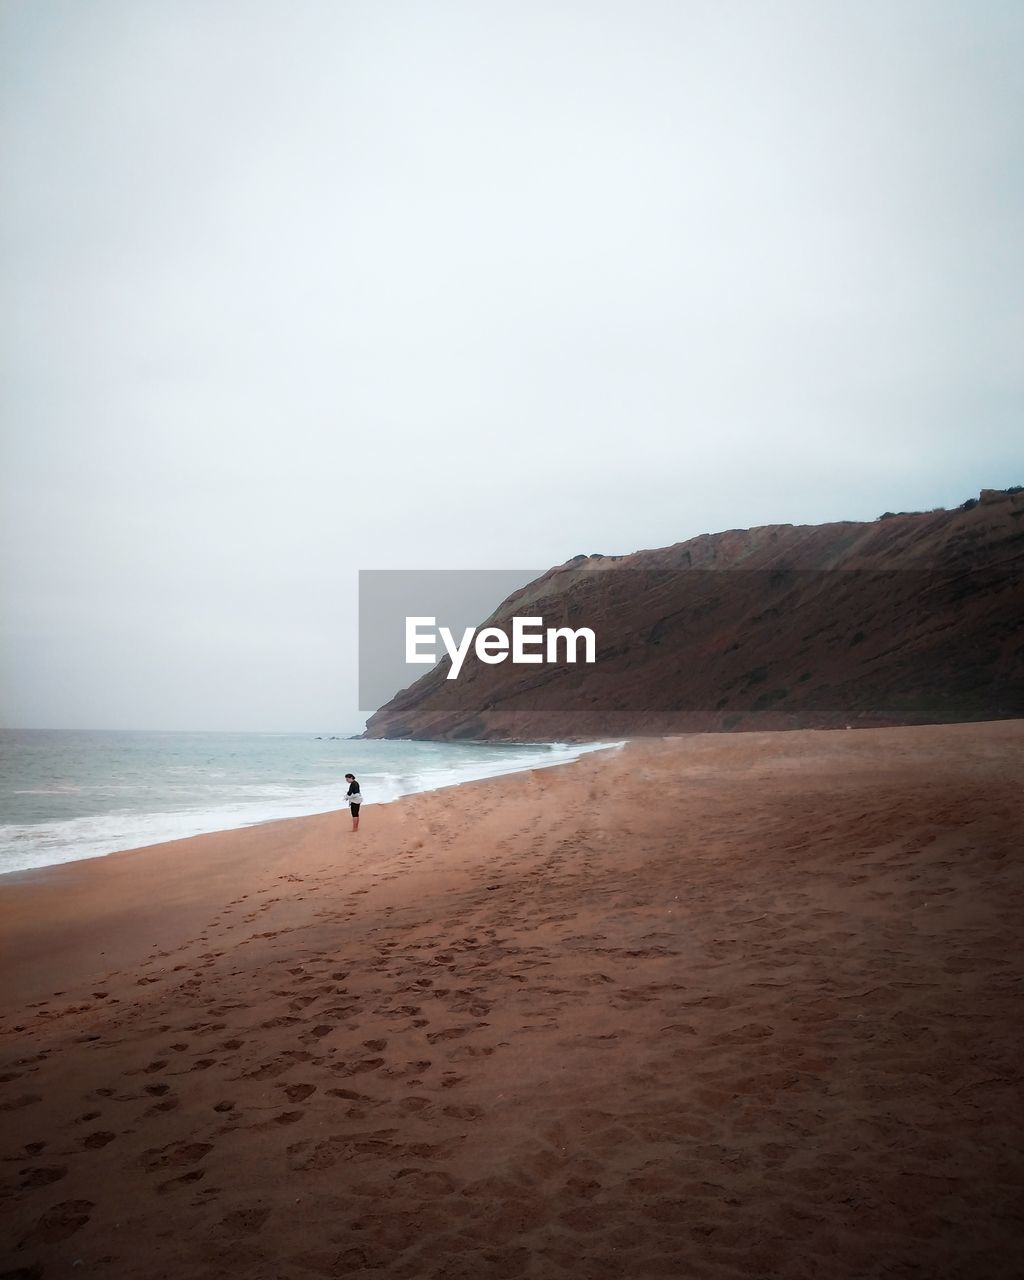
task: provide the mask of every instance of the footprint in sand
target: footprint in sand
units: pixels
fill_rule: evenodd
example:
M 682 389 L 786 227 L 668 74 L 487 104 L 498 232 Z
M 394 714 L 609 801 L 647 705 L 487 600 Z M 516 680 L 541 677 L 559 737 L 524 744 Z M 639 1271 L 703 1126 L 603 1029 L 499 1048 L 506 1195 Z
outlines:
M 252 1235 L 257 1233 L 261 1230 L 270 1214 L 270 1209 L 259 1207 L 235 1210 L 227 1214 L 218 1225 L 220 1229 L 231 1235 Z
M 460 1062 L 472 1059 L 491 1056 L 496 1052 L 496 1048 L 488 1046 L 476 1047 L 467 1045 L 456 1048 L 446 1055 L 449 1061 Z
M 52 1207 L 43 1214 L 34 1227 L 19 1243 L 19 1249 L 29 1248 L 37 1245 L 58 1243 L 71 1237 L 90 1220 L 91 1210 L 95 1207 L 94 1202 L 82 1199 L 63 1202 Z
M 356 1093 L 354 1089 L 327 1089 L 328 1096 L 334 1098 L 343 1098 L 347 1102 L 370 1102 L 372 1106 L 379 1106 L 377 1098 L 371 1098 L 369 1093 Z
M 289 1050 L 279 1057 L 262 1064 L 253 1070 L 244 1073 L 242 1078 L 257 1080 L 273 1078 L 289 1070 L 297 1063 L 311 1061 L 312 1055 L 303 1051 Z
M 301 1037 L 302 1041 L 308 1043 L 312 1041 L 314 1042 L 327 1036 L 337 1029 L 335 1026 L 328 1024 L 321 1024 L 313 1027 L 306 1035 Z
M 305 1113 L 301 1110 L 294 1110 L 280 1113 L 269 1119 L 261 1121 L 248 1127 L 257 1130 L 266 1130 L 276 1127 L 287 1126 L 298 1122 Z
M 115 1140 L 116 1135 L 112 1132 L 106 1131 L 95 1131 L 82 1139 L 82 1148 L 95 1150 L 103 1148 L 111 1142 Z
M 289 1100 L 293 1102 L 302 1102 L 316 1092 L 317 1086 L 309 1083 L 296 1083 L 289 1085 L 282 1084 L 277 1087 L 282 1089 Z
M 19 1110 L 41 1101 L 41 1097 L 37 1095 L 29 1095 L 27 1094 L 0 1104 L 0 1111 L 10 1111 Z
M 191 1185 L 200 1181 L 205 1177 L 205 1170 L 199 1169 L 175 1177 L 158 1184 L 157 1191 L 162 1194 L 182 1187 Z
M 433 1044 L 439 1042 L 462 1037 L 477 1029 L 475 1026 L 459 1026 L 432 1033 L 428 1033 L 426 1037 L 429 1043 Z
M 417 1114 L 422 1113 L 430 1109 L 432 1104 L 429 1098 L 418 1096 L 414 1096 L 401 1100 L 399 1103 L 397 1109 L 401 1114 Z
M 163 1147 L 150 1149 L 142 1153 L 141 1162 L 149 1173 L 161 1168 L 199 1163 L 213 1148 L 212 1144 L 173 1142 Z
M 22 1171 L 22 1179 L 19 1185 L 21 1189 L 31 1189 L 50 1185 L 64 1178 L 68 1172 L 68 1168 L 63 1166 L 29 1168 Z
M 374 1071 L 384 1065 L 385 1059 L 381 1058 L 373 1058 L 363 1060 L 350 1064 L 340 1064 L 334 1068 L 340 1075 L 349 1076 Z
M 176 1110 L 180 1104 L 177 1098 L 172 1097 L 161 1100 L 146 1110 L 143 1117 L 148 1117 Z
M 443 1113 L 447 1116 L 461 1120 L 475 1120 L 479 1118 L 483 1115 L 483 1111 L 481 1107 L 470 1105 L 460 1106 L 454 1105 L 450 1105 L 443 1108 Z

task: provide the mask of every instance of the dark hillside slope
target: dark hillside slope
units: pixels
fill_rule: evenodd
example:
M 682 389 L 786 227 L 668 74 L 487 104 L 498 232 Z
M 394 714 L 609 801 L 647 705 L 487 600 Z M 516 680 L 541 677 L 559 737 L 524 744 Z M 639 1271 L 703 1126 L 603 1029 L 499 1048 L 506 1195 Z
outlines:
M 367 737 L 545 739 L 673 732 L 859 726 L 993 719 L 1024 716 L 1024 494 L 985 490 L 977 503 L 952 511 L 887 516 L 871 523 L 843 522 L 818 526 L 774 526 L 704 535 L 673 546 L 619 557 L 579 557 L 549 571 L 502 603 L 487 622 L 508 629 L 512 615 L 543 616 L 545 626 L 590 626 L 597 635 L 597 662 L 592 666 L 483 665 L 471 653 L 457 681 L 446 680 L 447 658 L 375 713 L 367 723 Z

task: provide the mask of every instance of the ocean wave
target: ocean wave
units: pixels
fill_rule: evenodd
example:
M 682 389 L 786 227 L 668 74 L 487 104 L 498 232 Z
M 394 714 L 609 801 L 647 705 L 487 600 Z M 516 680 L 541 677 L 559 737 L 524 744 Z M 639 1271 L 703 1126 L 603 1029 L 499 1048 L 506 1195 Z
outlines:
M 222 793 L 220 800 L 208 795 L 202 803 L 144 811 L 124 808 L 54 821 L 0 824 L 0 874 L 26 871 L 219 831 L 242 828 L 268 821 L 335 811 L 344 808 L 344 792 L 333 770 L 332 781 L 299 787 L 275 783 L 240 783 L 232 787 L 208 788 Z M 360 767 L 361 784 L 369 805 L 392 802 L 404 796 L 497 776 L 567 763 L 590 751 L 618 747 L 620 742 L 574 744 L 523 744 L 522 750 L 508 749 L 409 769 Z M 201 795 L 207 784 L 181 789 L 176 785 L 162 788 L 164 801 L 177 794 Z M 97 795 L 117 789 L 116 784 L 94 787 Z M 61 794 L 62 789 L 24 791 L 28 794 Z

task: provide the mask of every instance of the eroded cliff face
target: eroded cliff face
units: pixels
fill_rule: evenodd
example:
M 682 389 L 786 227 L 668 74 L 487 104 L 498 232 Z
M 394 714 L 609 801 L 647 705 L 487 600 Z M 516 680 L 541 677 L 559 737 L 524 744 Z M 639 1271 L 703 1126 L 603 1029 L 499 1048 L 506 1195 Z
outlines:
M 541 740 L 742 729 L 827 728 L 1008 718 L 1024 715 L 1024 494 L 986 490 L 970 509 L 886 516 L 872 523 L 841 522 L 817 526 L 779 525 L 700 536 L 670 547 L 620 557 L 582 556 L 556 567 L 501 603 L 487 623 L 509 629 L 512 615 L 542 616 L 547 626 L 589 626 L 598 636 L 594 667 L 487 665 L 470 654 L 457 681 L 447 681 L 447 658 L 370 717 L 365 736 Z

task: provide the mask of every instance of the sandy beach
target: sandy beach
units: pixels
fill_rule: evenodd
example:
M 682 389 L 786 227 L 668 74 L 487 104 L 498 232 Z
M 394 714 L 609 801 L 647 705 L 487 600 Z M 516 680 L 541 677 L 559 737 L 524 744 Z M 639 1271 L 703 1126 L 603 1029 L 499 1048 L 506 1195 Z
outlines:
M 638 1277 L 1017 1277 L 1024 1227 L 1020 925 L 1024 916 L 1023 721 L 906 729 L 720 735 L 641 741 L 561 767 L 474 783 L 366 809 L 355 837 L 346 812 L 277 822 L 3 879 L 0 1056 L 2 1277 L 30 1280 L 64 1277 L 429 1277 L 441 1280 Z

